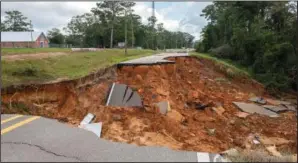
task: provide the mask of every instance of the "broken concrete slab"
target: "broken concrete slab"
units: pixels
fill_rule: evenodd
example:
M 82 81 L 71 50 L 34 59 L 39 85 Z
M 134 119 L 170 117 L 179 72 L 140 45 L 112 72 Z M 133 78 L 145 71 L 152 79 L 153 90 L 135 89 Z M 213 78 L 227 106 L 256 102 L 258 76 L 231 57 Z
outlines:
M 159 109 L 159 111 L 161 114 L 165 114 L 171 110 L 170 105 L 168 101 L 162 101 L 156 104 Z
M 233 102 L 234 106 L 235 105 L 241 110 L 248 113 L 255 113 L 268 116 L 271 117 L 278 117 L 278 113 L 277 115 L 276 113 L 266 109 L 262 107 L 255 104 L 240 102 Z
M 94 133 L 100 138 L 101 134 L 102 126 L 102 122 L 98 122 L 100 123 L 94 123 L 82 125 L 81 129 L 82 128 L 86 130 L 90 131 Z
M 292 102 L 278 100 L 270 99 L 268 98 L 266 99 L 268 103 L 275 105 L 279 105 L 283 104 L 286 105 L 290 105 L 291 103 Z
M 263 107 L 277 113 L 279 112 L 283 112 L 288 110 L 289 109 L 281 105 L 276 106 L 274 105 L 263 105 Z
M 223 157 L 219 154 L 211 153 L 201 152 L 197 152 L 197 161 L 200 162 L 229 162 L 231 161 Z
M 297 111 L 295 106 L 288 104 L 290 105 L 284 104 L 281 105 L 285 106 L 288 110 L 293 111 Z
M 128 86 L 124 84 L 113 83 L 111 88 L 109 92 L 108 98 L 106 104 L 106 106 L 112 106 L 129 107 L 143 107 L 141 98 L 139 94 L 135 91 L 134 91 Z
M 253 97 L 248 100 L 254 102 L 261 104 L 266 104 L 266 100 L 264 98 L 260 97 Z
M 95 117 L 96 116 L 90 113 L 88 113 L 80 123 L 80 126 L 79 127 L 90 123 Z

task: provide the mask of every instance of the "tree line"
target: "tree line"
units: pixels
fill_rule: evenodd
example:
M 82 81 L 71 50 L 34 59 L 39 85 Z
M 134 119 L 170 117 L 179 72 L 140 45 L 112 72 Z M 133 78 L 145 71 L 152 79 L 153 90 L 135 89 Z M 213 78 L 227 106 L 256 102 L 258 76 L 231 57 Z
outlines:
M 59 28 L 54 28 L 48 31 L 48 37 L 51 43 L 58 44 L 72 44 L 73 46 L 84 47 L 89 47 L 112 48 L 117 46 L 119 42 L 125 42 L 125 25 L 126 27 L 127 43 L 128 47 L 140 47 L 148 49 L 163 49 L 188 47 L 192 47 L 193 45 L 194 36 L 188 33 L 179 31 L 173 32 L 165 29 L 162 23 L 156 24 L 157 18 L 152 16 L 148 18 L 148 24 L 142 24 L 140 16 L 134 13 L 133 7 L 135 4 L 134 2 L 112 1 L 100 1 L 87 13 L 81 15 L 73 16 L 68 24 L 63 29 L 64 33 Z M 22 15 L 19 11 L 6 11 L 5 22 L 1 23 L 1 31 L 29 31 L 27 18 Z
M 297 4 L 292 2 L 246 2 L 214 2 L 203 10 L 202 15 L 209 21 L 207 26 L 204 27 L 201 33 L 201 40 L 196 43 L 196 50 L 200 52 L 208 52 L 218 57 L 228 59 L 238 63 L 248 68 L 255 78 L 264 83 L 269 88 L 276 89 L 274 88 L 285 89 L 291 88 L 298 89 L 294 82 L 297 81 L 297 66 L 298 62 L 297 51 L 297 25 L 298 20 L 297 15 Z

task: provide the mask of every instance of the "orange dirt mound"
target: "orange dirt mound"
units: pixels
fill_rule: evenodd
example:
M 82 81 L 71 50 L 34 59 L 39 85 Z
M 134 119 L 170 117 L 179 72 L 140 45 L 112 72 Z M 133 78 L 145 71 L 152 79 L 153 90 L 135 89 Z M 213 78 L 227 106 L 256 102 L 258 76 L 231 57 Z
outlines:
M 36 114 L 59 119 L 69 123 L 77 125 L 84 116 L 89 112 L 96 115 L 95 122 L 103 121 L 102 138 L 114 141 L 124 142 L 139 145 L 150 145 L 165 146 L 173 149 L 212 152 L 220 152 L 235 146 L 245 148 L 245 143 L 250 132 L 269 137 L 279 137 L 291 140 L 292 144 L 285 146 L 278 146 L 279 149 L 289 148 L 293 152 L 297 152 L 297 119 L 293 113 L 284 113 L 278 118 L 271 118 L 259 115 L 250 115 L 245 118 L 240 118 L 234 115 L 239 111 L 231 102 L 235 101 L 247 101 L 251 94 L 271 98 L 266 92 L 262 85 L 250 79 L 243 77 L 230 78 L 211 61 L 189 57 L 169 58 L 175 60 L 177 64 L 170 64 L 147 66 L 130 66 L 118 67 L 117 72 L 107 71 L 87 80 L 52 84 L 38 86 L 39 89 L 27 89 L 8 91 L 2 95 L 2 113 L 19 113 Z M 144 109 L 113 107 L 105 107 L 105 99 L 110 85 L 113 81 L 126 84 L 138 91 L 143 100 Z M 164 100 L 169 101 L 171 110 L 167 115 L 159 114 L 154 104 Z M 205 109 L 199 110 L 187 106 L 185 102 L 197 102 L 211 105 Z M 211 108 L 223 107 L 219 115 Z M 106 76 L 101 81 L 90 82 L 102 76 Z M 25 107 L 25 111 L 20 111 L 20 106 Z

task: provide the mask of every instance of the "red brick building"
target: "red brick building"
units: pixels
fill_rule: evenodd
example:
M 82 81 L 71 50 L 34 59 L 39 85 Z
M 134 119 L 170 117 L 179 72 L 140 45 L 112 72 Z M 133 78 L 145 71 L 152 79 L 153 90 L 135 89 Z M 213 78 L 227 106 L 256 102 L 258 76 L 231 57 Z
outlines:
M 1 47 L 4 48 L 25 48 L 29 47 L 40 48 L 48 47 L 49 46 L 49 42 L 44 33 L 42 32 L 1 32 Z

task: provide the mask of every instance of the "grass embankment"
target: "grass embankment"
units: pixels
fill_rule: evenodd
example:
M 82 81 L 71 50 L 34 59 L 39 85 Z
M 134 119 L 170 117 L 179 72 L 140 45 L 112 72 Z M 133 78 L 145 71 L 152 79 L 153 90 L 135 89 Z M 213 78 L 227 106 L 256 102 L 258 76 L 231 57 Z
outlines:
M 69 48 L 1 48 L 1 55 L 3 56 L 7 55 L 22 54 L 29 54 L 40 53 L 57 52 L 71 52 L 71 49 Z
M 54 80 L 60 78 L 64 78 L 73 79 L 82 77 L 87 75 L 101 68 L 107 67 L 119 62 L 127 60 L 141 57 L 158 53 L 152 50 L 136 50 L 128 49 L 128 55 L 124 55 L 124 50 L 119 49 L 115 50 L 112 50 L 106 50 L 94 52 L 77 52 L 69 55 L 32 60 L 12 61 L 1 61 L 2 67 L 2 88 L 12 85 L 16 85 L 26 83 L 31 83 L 44 82 Z
M 208 59 L 214 61 L 217 68 L 221 71 L 225 73 L 230 77 L 243 76 L 252 77 L 252 73 L 246 68 L 236 63 L 231 61 L 232 60 L 220 59 L 208 54 L 199 53 L 195 52 L 191 52 L 190 55 L 195 56 L 201 58 Z

